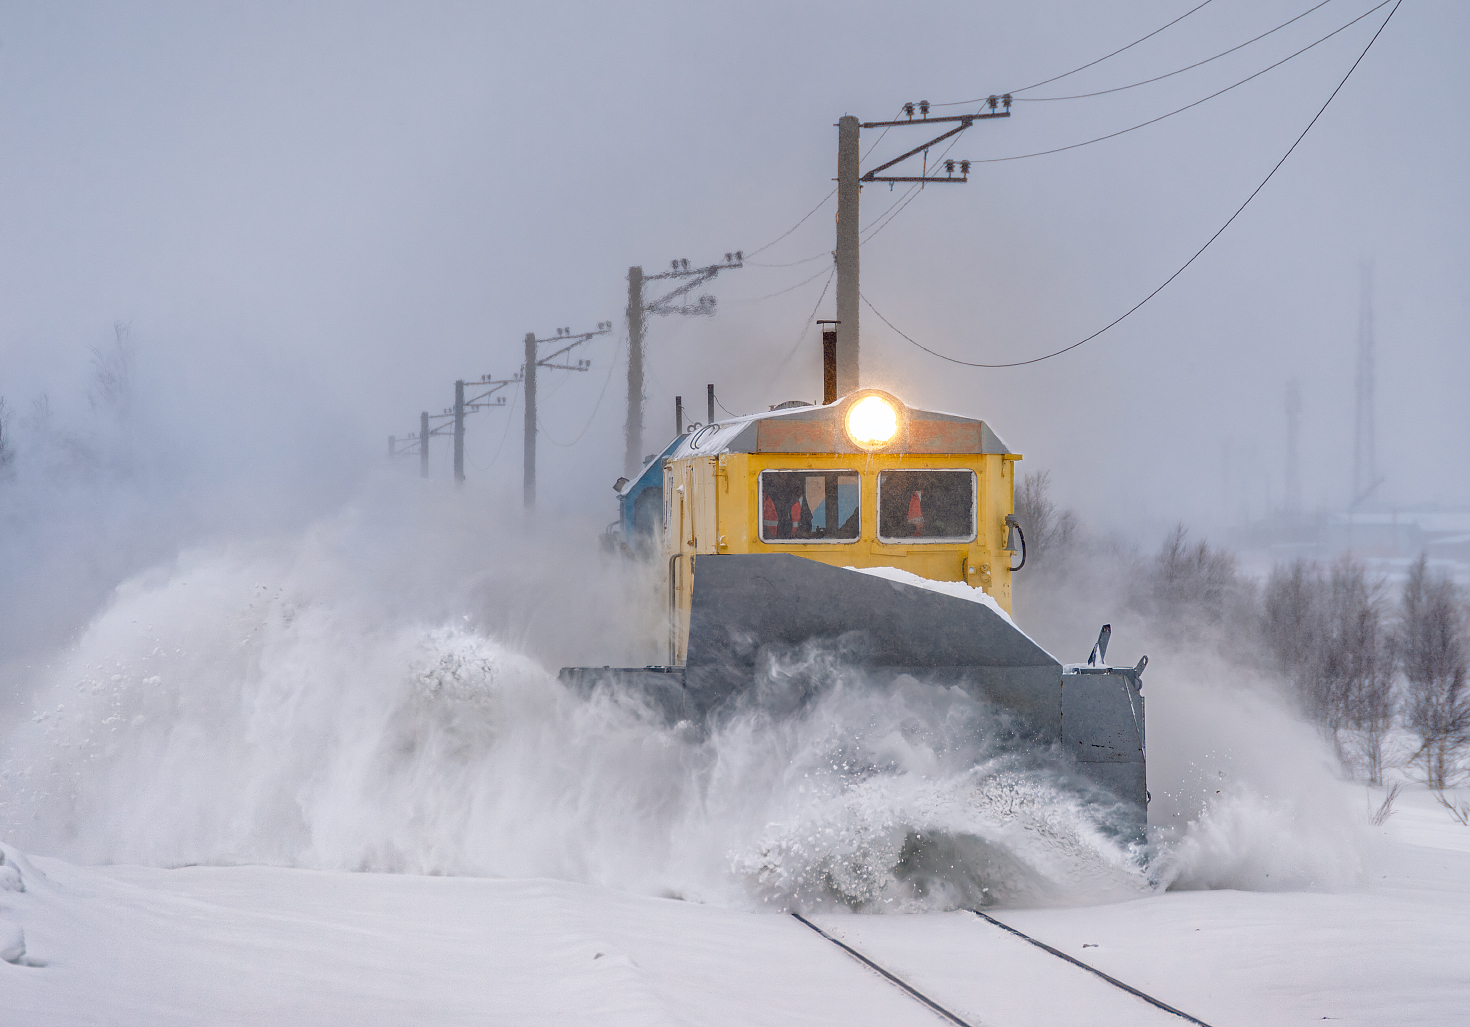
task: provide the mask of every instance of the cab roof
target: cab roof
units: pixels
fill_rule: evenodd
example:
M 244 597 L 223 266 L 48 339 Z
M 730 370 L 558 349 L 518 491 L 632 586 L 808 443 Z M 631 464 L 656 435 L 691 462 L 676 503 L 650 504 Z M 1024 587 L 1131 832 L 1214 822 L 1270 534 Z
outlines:
M 828 405 L 801 406 L 732 418 L 705 425 L 681 436 L 676 447 L 664 457 L 674 459 L 732 453 L 865 453 L 848 440 L 839 420 L 847 405 L 841 401 Z M 1011 454 L 1011 450 L 983 420 L 945 412 L 904 407 L 904 425 L 895 444 L 882 450 L 886 453 L 923 454 Z

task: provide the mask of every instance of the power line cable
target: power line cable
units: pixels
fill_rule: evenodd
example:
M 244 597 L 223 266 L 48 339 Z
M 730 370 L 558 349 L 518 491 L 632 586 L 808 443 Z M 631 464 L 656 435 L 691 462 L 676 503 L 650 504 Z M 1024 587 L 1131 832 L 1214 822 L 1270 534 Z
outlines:
M 785 268 L 807 263 L 823 258 L 831 259 L 831 251 L 825 251 L 799 260 L 786 263 L 774 264 L 755 262 L 747 259 L 744 263 L 753 266 L 767 268 Z
M 860 235 L 870 230 L 891 211 L 911 195 L 911 194 L 919 189 L 919 184 L 917 183 L 912 185 L 891 204 L 885 211 L 878 215 L 865 227 L 860 230 Z
M 909 196 L 897 210 L 890 209 L 894 212 L 883 223 L 869 233 L 866 238 L 860 240 L 860 245 L 864 245 L 869 242 L 884 228 L 903 212 L 906 207 L 922 192 L 922 184 L 916 184 Z M 948 153 L 957 143 L 960 137 L 956 136 L 935 161 L 936 167 L 940 164 Z
M 487 471 L 496 463 L 509 433 L 510 427 L 514 420 L 513 414 L 520 397 L 520 391 L 516 389 L 510 410 L 507 415 L 506 427 L 496 451 L 491 460 L 484 468 L 476 464 L 474 465 L 478 470 Z
M 750 252 L 749 256 L 754 256 L 770 248 L 790 235 L 823 206 L 838 190 L 834 187 L 820 203 L 788 230 L 769 243 L 757 249 Z M 868 150 L 861 159 L 865 161 L 890 130 L 886 128 L 870 146 Z M 787 265 L 755 265 L 759 266 L 789 266 Z M 808 260 L 816 258 L 805 258 Z
M 605 395 L 613 373 L 617 366 L 625 339 L 620 337 L 613 357 L 609 362 L 609 370 L 595 405 L 582 429 L 572 441 L 564 444 L 559 442 L 541 427 L 538 420 L 537 430 L 551 442 L 562 448 L 569 448 L 577 444 L 586 433 L 596 416 Z
M 1254 43 L 1292 24 L 1331 2 L 1331 0 L 1322 0 L 1315 6 L 1268 31 L 1227 50 L 1206 59 L 1168 73 L 1127 85 L 1094 92 L 1067 96 L 1039 97 L 1013 97 L 1016 102 L 1041 102 L 1087 98 L 1104 95 L 1159 81 L 1202 66 Z
M 1006 368 L 1023 366 L 1040 362 L 1073 350 L 1098 337 L 1134 313 L 1182 274 L 1233 222 L 1272 178 L 1316 123 L 1365 57 L 1404 0 L 1396 0 L 1393 8 L 1345 75 L 1306 127 L 1267 175 L 1230 217 L 1186 262 L 1160 285 L 1127 311 L 1098 331 L 1076 343 L 1039 357 L 1017 362 L 993 364 L 963 361 L 937 352 L 918 342 L 895 326 L 860 293 L 862 300 L 873 313 L 899 335 L 917 347 L 943 360 L 963 366 L 983 368 Z
M 1072 70 L 1019 89 L 1008 90 L 1012 95 L 1054 82 L 1096 65 L 1133 47 L 1166 30 L 1209 4 L 1212 0 L 1205 1 L 1172 21 L 1127 45 L 1111 53 Z M 959 106 L 967 106 L 974 103 L 983 102 L 988 97 L 981 97 L 973 100 L 944 103 L 931 105 L 936 107 Z
M 1003 162 L 1058 153 L 1114 138 L 1153 124 L 1188 110 L 1226 93 L 1284 64 L 1352 26 L 1395 0 L 1383 0 L 1379 4 L 1300 50 L 1235 83 L 1190 104 L 1155 118 L 1122 130 L 1074 144 L 1047 150 L 998 158 L 984 158 L 972 159 L 973 164 Z
M 771 242 L 751 252 L 751 256 L 758 254 L 780 242 L 797 230 L 807 220 L 813 215 L 833 197 L 837 191 L 835 187 L 823 199 L 794 225 Z
M 836 271 L 835 266 L 829 273 L 829 278 L 822 291 L 793 347 L 766 384 L 765 388 L 766 392 L 774 385 L 799 350 L 800 346 L 812 324 L 835 275 Z
M 784 289 L 762 296 L 750 298 L 737 299 L 729 302 L 743 303 L 748 302 L 757 302 L 776 297 L 795 290 L 813 281 L 818 277 L 827 272 L 828 269 L 824 268 L 809 278 L 801 282 Z
M 714 395 L 714 400 L 717 406 L 727 415 L 731 417 L 737 417 L 744 416 L 746 415 L 733 413 L 726 408 L 720 400 L 716 392 Z

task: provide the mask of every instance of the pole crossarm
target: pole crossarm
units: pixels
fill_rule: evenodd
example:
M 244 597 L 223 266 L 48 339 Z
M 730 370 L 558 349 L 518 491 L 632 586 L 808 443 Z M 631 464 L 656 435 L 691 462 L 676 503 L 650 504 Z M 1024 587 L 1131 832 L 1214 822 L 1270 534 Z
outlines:
M 687 262 L 682 262 L 684 266 L 676 268 L 657 274 L 644 276 L 644 280 L 659 280 L 695 276 L 713 277 L 721 270 L 743 268 L 743 256 L 720 263 L 715 263 L 701 267 L 689 268 Z
M 644 281 L 683 278 L 690 280 L 660 298 L 644 305 L 645 312 L 664 316 L 676 314 L 690 316 L 713 316 L 716 303 L 714 296 L 702 297 L 693 305 L 672 305 L 673 301 L 689 293 L 713 279 L 722 270 L 743 268 L 743 257 L 738 256 L 734 259 L 697 268 L 680 267 L 655 275 L 645 276 Z
M 1010 117 L 1010 110 L 1001 112 L 969 114 L 928 118 L 923 118 L 876 122 L 862 122 L 860 128 L 866 129 L 921 124 L 931 124 L 960 121 L 969 122 L 974 120 Z
M 478 382 L 468 383 L 477 388 L 482 387 L 489 387 L 486 391 L 472 398 L 466 400 L 466 409 L 478 410 L 482 407 L 504 406 L 504 396 L 494 403 L 485 403 L 487 399 L 505 388 L 519 383 L 516 379 L 498 380 L 491 380 L 487 374 Z
M 542 367 L 576 370 L 582 370 L 586 368 L 572 367 L 568 368 L 552 364 L 554 360 L 577 346 L 585 343 L 596 336 L 609 334 L 611 330 L 611 322 L 607 322 L 607 327 L 600 327 L 596 330 L 570 335 L 560 335 L 542 339 L 536 339 L 535 343 L 540 344 L 552 342 L 565 342 L 569 343 L 560 349 L 536 360 L 536 365 Z
M 966 176 L 927 177 L 923 176 L 874 176 L 868 175 L 861 181 L 876 182 L 903 183 L 907 182 L 928 183 L 964 183 L 969 181 Z
M 930 118 L 911 119 L 895 121 L 862 123 L 861 128 L 887 127 L 922 124 L 953 123 L 958 122 L 957 126 L 881 165 L 861 176 L 860 182 L 915 182 L 919 183 L 964 182 L 968 180 L 966 174 L 961 177 L 913 176 L 881 176 L 879 173 L 920 153 L 925 153 L 936 144 L 971 127 L 975 120 L 1010 117 L 1010 97 L 1004 98 L 1007 109 L 999 112 L 993 109 L 1000 98 L 991 98 L 992 112 Z M 963 165 L 968 171 L 968 161 Z
M 964 118 L 959 126 L 944 133 L 929 141 L 874 169 L 863 175 L 860 181 L 875 181 L 876 174 L 915 155 L 928 150 L 932 146 L 971 127 L 972 119 Z

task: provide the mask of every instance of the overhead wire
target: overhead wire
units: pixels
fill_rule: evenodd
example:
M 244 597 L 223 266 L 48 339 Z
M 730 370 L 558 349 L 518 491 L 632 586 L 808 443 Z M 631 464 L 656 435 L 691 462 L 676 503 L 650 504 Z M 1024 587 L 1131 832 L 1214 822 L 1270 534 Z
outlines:
M 738 303 L 751 302 L 757 302 L 776 297 L 795 290 L 813 281 L 817 278 L 826 273 L 828 269 L 824 268 L 804 281 L 778 291 L 762 296 L 738 299 L 730 301 Z
M 720 400 L 717 393 L 713 393 L 713 397 L 716 404 L 725 414 L 731 417 L 737 417 L 744 416 L 746 415 L 733 413 L 726 408 Z
M 750 257 L 758 254 L 780 242 L 793 233 L 833 197 L 837 191 L 835 186 L 823 199 L 794 225 L 775 239 L 763 246 L 750 252 Z
M 585 424 L 576 437 L 569 443 L 560 443 L 542 427 L 538 421 L 537 430 L 555 445 L 564 448 L 569 448 L 577 443 L 586 433 L 596 416 L 605 395 L 626 339 L 620 336 L 612 359 L 609 362 L 609 370 L 597 400 Z
M 922 183 L 919 183 L 897 210 L 890 209 L 894 211 L 883 223 L 872 229 L 866 238 L 860 239 L 860 246 L 870 241 L 884 228 L 903 212 L 906 207 L 922 192 Z M 937 167 L 948 153 L 958 142 L 961 137 L 956 136 L 934 162 Z
M 1270 171 L 1222 226 L 1180 267 L 1160 285 L 1124 313 L 1096 332 L 1077 342 L 1042 356 L 1022 361 L 995 364 L 965 361 L 942 354 L 920 343 L 896 327 L 860 292 L 861 299 L 875 315 L 903 338 L 922 350 L 943 360 L 963 366 L 994 369 L 1024 366 L 1044 361 L 1071 351 L 1098 337 L 1133 314 L 1182 274 L 1236 219 L 1272 178 L 1317 122 L 1360 64 L 1404 0 L 1386 0 L 1379 8 L 1392 1 L 1394 5 L 1363 50 L 1313 118 Z
M 514 420 L 513 414 L 520 397 L 520 390 L 514 390 L 512 404 L 508 413 L 506 426 L 496 450 L 489 463 L 482 468 L 477 464 L 472 463 L 478 470 L 485 471 L 494 466 L 502 450 L 509 433 L 510 427 Z
M 1324 42 L 1396 0 L 1383 0 L 1379 4 L 1300 50 L 1218 91 L 1185 106 L 1131 127 L 1081 142 L 1042 151 L 996 158 L 973 158 L 972 164 L 1003 162 L 1058 153 L 1114 138 L 1161 121 L 1218 97 L 1282 65 Z
M 831 255 L 830 251 L 825 251 L 820 253 L 795 261 L 785 263 L 775 264 L 756 262 L 747 260 L 743 262 L 755 267 L 771 268 L 783 268 L 795 266 L 824 258 L 830 259 Z
M 1168 23 L 1125 46 L 1106 55 L 1072 70 L 1019 89 L 1014 89 L 1007 91 L 1013 96 L 1018 93 L 1030 90 L 1070 76 L 1093 66 L 1124 52 L 1173 26 L 1209 4 L 1212 0 L 1205 0 L 1203 2 Z M 935 107 L 966 106 L 986 100 L 989 97 L 980 97 L 972 100 L 951 102 L 930 105 Z
M 813 208 L 794 225 L 775 239 L 756 250 L 750 251 L 749 256 L 754 256 L 773 246 L 794 232 L 836 194 L 837 190 L 835 186 L 817 206 Z M 865 160 L 889 132 L 887 127 L 869 147 L 867 153 L 863 154 L 860 160 Z M 755 266 L 765 266 L 778 267 L 791 265 L 762 265 L 758 264 Z M 816 258 L 812 257 L 795 263 L 806 262 Z
M 1298 15 L 1255 37 L 1213 56 L 1174 71 L 1127 85 L 1087 93 L 1065 96 L 1039 97 L 1012 97 L 1017 102 L 1042 102 L 1088 98 L 1126 90 L 1159 81 L 1202 66 L 1261 40 L 1303 18 L 1324 6 L 1333 0 L 1321 0 L 1317 4 Z
M 766 391 L 770 389 L 781 375 L 799 350 L 800 346 L 812 324 L 836 273 L 835 267 L 830 270 L 828 279 L 819 297 L 795 342 L 791 350 L 775 371 L 765 386 Z

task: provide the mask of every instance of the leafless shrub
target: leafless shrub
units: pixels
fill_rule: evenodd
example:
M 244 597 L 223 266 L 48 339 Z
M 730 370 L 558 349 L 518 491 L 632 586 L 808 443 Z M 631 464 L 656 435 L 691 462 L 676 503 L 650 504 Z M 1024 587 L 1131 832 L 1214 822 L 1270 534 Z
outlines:
M 119 321 L 114 324 L 115 341 L 111 348 L 94 347 L 92 351 L 93 381 L 88 397 L 93 407 L 105 407 L 125 412 L 132 398 L 133 359 L 134 345 L 130 324 Z
M 1402 596 L 1397 641 L 1406 682 L 1405 723 L 1422 741 L 1414 759 L 1423 761 L 1425 781 L 1438 791 L 1461 775 L 1461 761 L 1470 748 L 1470 697 L 1467 693 L 1467 627 L 1463 600 L 1456 585 L 1447 575 L 1430 573 L 1424 556 L 1412 568 Z
M 1072 512 L 1059 509 L 1050 497 L 1050 471 L 1027 473 L 1015 494 L 1015 511 L 1026 538 L 1028 561 L 1035 560 L 1040 568 L 1056 566 L 1078 537 L 1079 522 Z
M 1301 561 L 1274 570 L 1266 587 L 1261 633 L 1279 668 L 1292 683 L 1300 708 L 1333 742 L 1344 763 L 1360 763 L 1371 783 L 1380 783 L 1385 765 L 1385 741 L 1393 726 L 1397 703 L 1395 691 L 1396 664 L 1395 647 L 1385 622 L 1382 580 L 1369 577 L 1363 565 L 1345 556 L 1334 563 L 1326 574 L 1316 565 Z
M 1445 808 L 1456 821 L 1464 826 L 1470 826 L 1470 804 L 1460 798 L 1452 800 L 1446 797 L 1443 790 L 1435 790 L 1437 802 Z
M 1383 802 L 1370 817 L 1370 823 L 1374 826 L 1383 826 L 1391 816 L 1395 814 L 1394 804 L 1401 790 L 1400 782 L 1394 782 L 1390 786 Z
M 1236 558 L 1229 551 L 1209 545 L 1205 540 L 1190 544 L 1187 530 L 1181 523 L 1175 527 L 1152 558 L 1135 563 L 1129 590 L 1131 605 L 1151 618 L 1159 628 L 1182 636 L 1213 637 L 1231 659 L 1242 663 L 1249 660 L 1257 647 L 1254 636 L 1259 626 L 1254 612 L 1256 587 L 1238 574 Z

